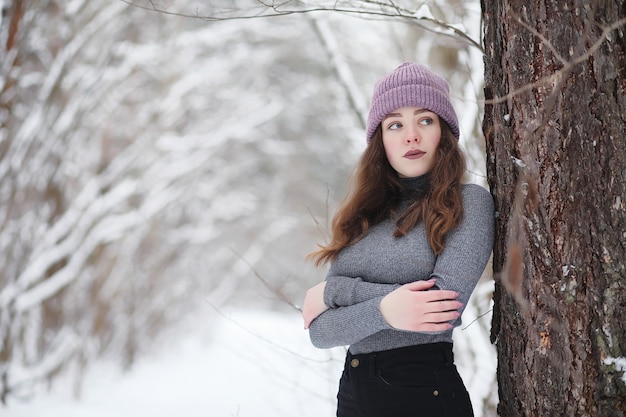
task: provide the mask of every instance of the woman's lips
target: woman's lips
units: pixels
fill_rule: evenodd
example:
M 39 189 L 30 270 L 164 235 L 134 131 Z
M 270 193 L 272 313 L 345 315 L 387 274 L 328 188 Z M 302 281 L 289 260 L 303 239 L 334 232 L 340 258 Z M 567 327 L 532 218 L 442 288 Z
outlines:
M 422 156 L 426 154 L 426 152 L 419 150 L 411 150 L 404 154 L 404 156 L 405 158 L 410 159 L 418 159 L 422 157 Z

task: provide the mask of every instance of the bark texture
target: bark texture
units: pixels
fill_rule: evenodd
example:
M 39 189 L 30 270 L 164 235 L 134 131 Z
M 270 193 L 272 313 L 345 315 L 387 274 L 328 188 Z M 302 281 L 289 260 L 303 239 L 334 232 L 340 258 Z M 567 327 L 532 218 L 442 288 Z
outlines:
M 482 0 L 484 23 L 486 102 L 483 128 L 487 143 L 488 177 L 498 212 L 494 258 L 496 285 L 492 337 L 498 351 L 499 416 L 624 416 L 626 411 L 625 365 L 626 347 L 625 317 L 626 313 L 626 53 L 626 3 L 620 1 Z

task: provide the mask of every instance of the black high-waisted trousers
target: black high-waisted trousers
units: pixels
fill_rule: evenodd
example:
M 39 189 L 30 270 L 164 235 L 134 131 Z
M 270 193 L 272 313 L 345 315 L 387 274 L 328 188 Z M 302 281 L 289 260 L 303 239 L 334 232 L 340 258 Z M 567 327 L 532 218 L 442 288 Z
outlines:
M 407 347 L 366 354 L 352 354 L 348 352 L 339 388 L 337 417 L 474 417 L 468 393 L 454 364 L 451 343 L 435 343 Z

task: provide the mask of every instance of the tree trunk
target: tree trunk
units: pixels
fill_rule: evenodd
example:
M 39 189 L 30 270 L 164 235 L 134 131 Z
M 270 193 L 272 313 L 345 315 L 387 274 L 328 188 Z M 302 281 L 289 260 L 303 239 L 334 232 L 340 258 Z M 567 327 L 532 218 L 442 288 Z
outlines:
M 570 2 L 513 0 L 509 1 L 482 0 L 484 23 L 486 102 L 483 128 L 487 143 L 488 177 L 498 212 L 494 256 L 496 283 L 492 336 L 498 351 L 499 416 L 623 416 L 626 409 L 626 335 L 625 331 L 626 295 L 626 99 L 626 5 L 620 0 L 591 2 L 580 0 Z

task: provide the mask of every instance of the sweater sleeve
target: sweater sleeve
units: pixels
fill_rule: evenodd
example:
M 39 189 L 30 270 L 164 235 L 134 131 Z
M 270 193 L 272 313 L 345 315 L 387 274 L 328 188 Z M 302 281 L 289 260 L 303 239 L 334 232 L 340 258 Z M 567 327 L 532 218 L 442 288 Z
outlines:
M 360 341 L 373 334 L 386 329 L 392 329 L 383 317 L 379 307 L 380 302 L 383 297 L 381 296 L 360 303 L 344 307 L 333 308 L 326 311 L 316 318 L 311 324 L 309 330 L 309 334 L 312 344 L 318 348 L 327 348 L 351 345 Z
M 359 277 L 350 277 L 335 275 L 332 264 L 326 278 L 326 284 L 324 292 L 324 301 L 327 306 L 331 308 L 335 308 L 357 304 L 379 297 L 384 296 L 388 294 L 399 287 L 399 284 L 393 284 L 373 283 L 364 281 Z
M 483 273 L 491 255 L 494 238 L 494 207 L 493 200 L 489 192 L 480 186 L 472 184 L 463 188 L 464 211 L 462 222 L 458 227 L 447 236 L 444 249 L 438 257 L 431 278 L 436 278 L 436 288 L 443 290 L 453 290 L 460 293 L 459 301 L 466 305 L 474 289 Z M 460 317 L 455 324 L 460 326 Z

